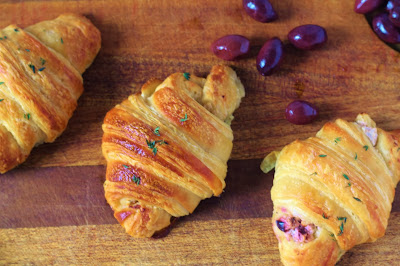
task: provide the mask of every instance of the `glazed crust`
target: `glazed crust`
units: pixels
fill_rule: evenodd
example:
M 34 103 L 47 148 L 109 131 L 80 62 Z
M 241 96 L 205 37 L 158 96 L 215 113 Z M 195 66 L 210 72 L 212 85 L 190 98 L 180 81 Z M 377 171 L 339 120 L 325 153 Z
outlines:
M 20 28 L 15 25 L 10 25 L 1 31 L 0 48 L 0 100 L 0 115 L 1 119 L 0 136 L 0 172 L 3 173 L 13 168 L 25 160 L 34 146 L 46 142 L 53 142 L 64 130 L 77 105 L 77 101 L 83 90 L 83 82 L 80 72 L 62 55 L 49 47 L 47 40 L 40 41 L 33 33 Z M 81 59 L 88 63 L 93 61 L 100 47 L 100 35 L 98 31 L 86 18 L 76 15 L 63 15 L 59 17 L 75 21 L 77 25 L 81 21 L 87 26 L 87 30 L 91 30 L 97 33 L 99 38 L 89 41 L 98 43 L 94 51 L 86 54 L 87 58 Z M 86 41 L 74 30 L 67 32 L 57 32 L 58 28 L 47 29 L 55 34 L 61 34 L 66 40 L 70 39 L 84 46 Z
M 388 221 L 394 196 L 395 187 L 399 180 L 400 155 L 399 142 L 399 132 L 387 132 L 377 127 L 367 114 L 360 114 L 354 123 L 349 122 L 339 119 L 334 122 L 329 122 L 313 137 L 306 140 L 298 140 L 288 145 L 280 152 L 276 161 L 274 183 L 271 192 L 271 196 L 274 204 L 273 223 L 273 229 L 278 239 L 282 262 L 286 265 L 334 265 L 346 251 L 359 244 L 374 241 L 384 235 Z M 303 224 L 311 224 L 316 226 L 316 230 L 313 234 L 314 239 L 308 242 L 300 241 L 291 235 L 292 231 L 283 230 L 278 226 L 283 217 L 296 217 L 301 220 Z M 376 134 L 368 134 L 364 132 L 376 132 Z
M 209 82 L 216 69 L 225 69 L 223 75 L 233 76 L 238 84 L 242 86 L 233 70 L 225 66 L 216 66 L 211 70 L 211 74 L 205 79 L 191 75 L 190 78 L 182 73 L 173 74 L 163 81 L 152 79 L 142 86 L 141 94 L 132 95 L 126 100 L 108 112 L 104 120 L 102 149 L 107 162 L 106 181 L 104 185 L 106 199 L 114 211 L 114 215 L 130 235 L 137 237 L 149 237 L 170 224 L 170 218 L 191 214 L 202 199 L 221 194 L 225 186 L 227 164 L 232 148 L 233 135 L 229 126 L 202 106 L 202 100 L 204 85 Z M 220 89 L 237 91 L 236 87 Z M 239 106 L 236 101 L 233 106 Z

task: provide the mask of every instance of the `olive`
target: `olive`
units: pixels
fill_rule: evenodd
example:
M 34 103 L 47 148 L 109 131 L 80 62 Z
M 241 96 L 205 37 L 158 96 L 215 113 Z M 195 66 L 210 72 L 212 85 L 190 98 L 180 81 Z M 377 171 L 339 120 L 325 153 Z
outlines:
M 264 76 L 269 75 L 277 68 L 282 60 L 284 52 L 283 49 L 283 43 L 279 38 L 275 37 L 266 42 L 260 50 L 257 56 L 256 61 L 257 68 L 260 74 Z
M 288 39 L 296 48 L 305 50 L 309 50 L 317 48 L 323 45 L 327 40 L 327 34 L 326 30 L 322 27 L 317 25 L 309 24 L 305 25 L 299 26 L 291 30 L 288 35 Z
M 400 5 L 394 5 L 392 9 L 389 12 L 389 19 L 396 27 L 400 27 Z
M 265 23 L 270 22 L 275 20 L 279 17 L 278 16 L 270 2 L 267 0 L 243 0 L 243 7 L 248 15 L 254 19 L 254 20 Z
M 286 232 L 285 229 L 285 222 L 278 220 L 276 220 L 276 224 L 277 226 L 282 232 Z
M 389 20 L 389 16 L 385 13 L 380 13 L 382 14 L 377 15 L 373 18 L 372 25 L 373 29 L 378 36 L 380 38 L 384 41 L 390 43 L 399 43 L 400 41 L 400 34 L 399 29 L 397 29 L 393 23 Z
M 391 9 L 392 10 L 394 6 L 394 2 L 397 2 L 393 0 L 389 0 L 386 5 L 386 9 L 389 13 Z
M 227 35 L 218 39 L 212 43 L 211 47 L 211 51 L 218 57 L 224 60 L 230 61 L 242 56 L 246 55 L 249 51 L 250 45 L 250 41 L 246 37 L 239 35 Z
M 310 123 L 314 121 L 318 115 L 318 111 L 316 107 L 312 104 L 306 101 L 297 100 L 292 102 L 286 107 L 286 119 L 291 123 L 299 125 L 306 124 Z
M 365 14 L 375 10 L 385 2 L 384 0 L 356 0 L 355 3 L 354 10 L 356 13 Z

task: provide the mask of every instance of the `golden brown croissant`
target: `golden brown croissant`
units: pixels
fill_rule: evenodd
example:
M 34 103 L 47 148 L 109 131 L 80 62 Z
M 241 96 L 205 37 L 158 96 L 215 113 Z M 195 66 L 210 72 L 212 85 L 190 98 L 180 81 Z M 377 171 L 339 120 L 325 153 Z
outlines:
M 374 241 L 385 234 L 396 186 L 399 180 L 400 131 L 387 132 L 377 127 L 374 121 L 366 114 L 359 114 L 354 124 L 340 119 L 328 123 L 313 137 L 303 141 L 298 140 L 284 147 L 280 153 L 273 152 L 265 158 L 261 166 L 262 169 L 269 170 L 276 159 L 274 183 L 271 192 L 274 208 L 272 220 L 274 232 L 278 240 L 282 263 L 286 265 L 334 265 L 346 251 L 359 244 Z
M 34 146 L 46 142 L 53 142 L 64 130 L 77 105 L 77 101 L 83 91 L 83 81 L 81 75 L 94 59 L 100 48 L 101 42 L 100 32 L 89 20 L 82 16 L 71 14 L 64 14 L 54 20 L 41 22 L 24 29 L 11 25 L 3 29 L 0 34 L 0 165 L 0 172 L 3 173 L 13 168 L 25 160 Z
M 227 164 L 232 148 L 233 135 L 230 126 L 223 122 L 232 120 L 232 114 L 239 105 L 244 93 L 244 88 L 234 71 L 227 66 L 219 65 L 213 67 L 207 79 L 197 77 L 188 73 L 174 73 L 164 81 L 153 79 L 144 84 L 140 94 L 134 94 L 107 113 L 103 126 L 104 131 L 102 149 L 107 162 L 106 180 L 104 184 L 106 198 L 115 213 L 115 217 L 130 235 L 137 237 L 150 237 L 156 232 L 168 226 L 172 216 L 177 217 L 187 215 L 194 211 L 200 200 L 216 195 L 220 195 L 224 189 Z

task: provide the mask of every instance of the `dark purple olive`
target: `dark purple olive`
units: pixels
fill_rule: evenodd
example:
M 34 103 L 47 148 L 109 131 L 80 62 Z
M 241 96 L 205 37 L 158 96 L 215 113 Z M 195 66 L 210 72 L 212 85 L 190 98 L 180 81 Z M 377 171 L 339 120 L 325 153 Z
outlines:
M 312 104 L 308 102 L 299 100 L 296 100 L 289 104 L 286 108 L 286 119 L 291 123 L 299 125 L 306 124 L 310 123 L 314 121 L 318 115 L 318 111 L 316 107 Z
M 305 25 L 299 26 L 291 30 L 288 35 L 288 39 L 296 48 L 305 50 L 309 50 L 317 48 L 323 45 L 327 40 L 327 35 L 326 31 L 323 27 L 316 25 L 309 24 Z
M 250 42 L 246 37 L 239 35 L 227 35 L 218 39 L 212 43 L 211 48 L 212 52 L 218 57 L 224 60 L 228 60 L 230 61 L 235 59 L 248 53 L 249 52 Z
M 257 21 L 265 23 L 270 22 L 275 20 L 279 17 L 278 16 L 271 4 L 268 0 L 243 0 L 243 7 L 248 15 Z
M 377 15 L 373 18 L 372 25 L 373 29 L 378 36 L 380 38 L 384 41 L 390 43 L 399 43 L 400 41 L 400 34 L 399 29 L 397 29 L 393 23 L 389 20 L 388 14 L 384 13 Z
M 266 42 L 260 50 L 257 56 L 256 62 L 259 73 L 264 76 L 270 75 L 276 67 L 278 67 L 283 57 L 284 52 L 283 49 L 283 44 L 279 38 L 275 37 Z
M 365 14 L 369 12 L 373 11 L 382 5 L 386 1 L 384 0 L 356 0 L 355 3 L 354 10 L 356 13 Z
M 285 232 L 285 222 L 278 220 L 276 220 L 277 227 L 283 232 Z
M 400 5 L 394 5 L 394 6 L 389 12 L 389 19 L 396 27 L 400 27 Z

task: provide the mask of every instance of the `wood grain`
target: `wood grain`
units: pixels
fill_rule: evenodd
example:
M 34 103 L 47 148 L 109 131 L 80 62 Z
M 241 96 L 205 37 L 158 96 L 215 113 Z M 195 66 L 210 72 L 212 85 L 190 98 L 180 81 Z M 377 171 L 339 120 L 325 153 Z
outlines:
M 225 62 L 216 58 L 208 49 L 212 41 L 225 34 L 243 34 L 252 40 L 251 58 L 227 63 L 235 68 L 245 87 L 247 93 L 232 125 L 235 133 L 235 140 L 232 159 L 261 158 L 271 150 L 281 147 L 297 138 L 304 138 L 316 132 L 326 121 L 339 117 L 352 120 L 360 112 L 368 112 L 382 128 L 389 130 L 399 128 L 400 117 L 396 116 L 399 106 L 400 93 L 398 89 L 400 81 L 399 54 L 380 41 L 371 30 L 364 17 L 353 12 L 351 1 L 312 1 L 307 4 L 295 0 L 276 1 L 275 5 L 281 17 L 278 21 L 268 24 L 258 23 L 246 15 L 241 6 L 241 1 L 217 1 L 206 0 L 196 3 L 181 1 L 131 1 L 123 0 L 110 5 L 105 1 L 70 1 L 67 5 L 60 1 L 42 1 L 0 5 L 0 12 L 11 15 L 0 17 L 0 26 L 5 26 L 13 22 L 26 26 L 39 21 L 56 17 L 60 12 L 76 12 L 87 15 L 101 31 L 103 39 L 101 52 L 92 66 L 84 73 L 85 91 L 65 133 L 54 143 L 35 148 L 25 165 L 33 167 L 83 165 L 97 165 L 105 163 L 100 150 L 102 120 L 109 109 L 133 92 L 137 92 L 142 84 L 151 77 L 164 78 L 177 71 L 187 71 L 202 76 L 206 75 L 212 65 Z M 325 48 L 310 52 L 298 51 L 286 44 L 286 56 L 280 71 L 269 77 L 260 77 L 255 66 L 255 56 L 262 43 L 275 35 L 285 41 L 288 30 L 305 23 L 316 23 L 327 28 L 329 40 Z M 297 126 L 291 124 L 284 119 L 284 111 L 287 104 L 298 98 L 311 101 L 319 107 L 321 115 L 319 120 L 311 125 Z
M 280 265 L 279 253 L 277 242 L 272 231 L 270 218 L 249 218 L 247 219 L 238 219 L 203 221 L 195 221 L 178 225 L 167 238 L 159 239 L 135 239 L 127 235 L 119 225 L 90 225 L 58 227 L 5 229 L 0 230 L 0 260 L 0 264 L 73 264 L 77 265 L 88 264 L 114 264 L 158 265 L 179 264 L 184 265 L 215 264 Z M 364 244 L 356 247 L 344 255 L 338 265 L 397 265 L 399 254 L 398 247 L 400 243 L 397 233 L 400 229 L 400 214 L 393 214 L 390 220 L 386 236 L 373 243 Z
M 254 21 L 243 11 L 240 0 L 231 1 L 127 0 L 114 1 L 98 0 L 36 0 L 32 1 L 1 1 L 0 6 L 0 28 L 15 23 L 23 27 L 47 19 L 52 19 L 65 12 L 74 12 L 86 15 L 102 32 L 102 49 L 93 64 L 84 74 L 85 91 L 66 131 L 54 143 L 42 145 L 34 149 L 27 162 L 16 169 L 0 177 L 0 264 L 161 264 L 257 264 L 278 265 L 280 260 L 276 241 L 271 228 L 272 204 L 269 191 L 272 185 L 272 173 L 265 175 L 259 169 L 260 160 L 268 153 L 296 139 L 314 135 L 326 121 L 339 117 L 351 120 L 360 112 L 368 112 L 379 126 L 387 130 L 400 128 L 400 90 L 400 55 L 381 42 L 371 30 L 364 17 L 353 12 L 353 1 L 319 1 L 271 0 L 280 17 L 276 22 L 265 24 Z M 106 112 L 129 95 L 138 91 L 142 84 L 151 77 L 166 78 L 170 73 L 186 71 L 204 77 L 212 65 L 226 63 L 236 70 L 246 89 L 246 96 L 236 113 L 232 126 L 235 135 L 234 148 L 227 178 L 227 187 L 221 197 L 208 199 L 202 202 L 193 214 L 180 220 L 169 237 L 159 240 L 139 240 L 129 237 L 117 223 L 103 196 L 105 162 L 101 154 L 101 125 Z M 386 236 L 376 242 L 355 247 L 343 257 L 339 265 L 398 265 L 400 237 L 396 234 L 400 229 L 400 189 L 398 188 Z M 293 27 L 310 22 L 326 27 L 329 38 L 327 45 L 321 49 L 310 52 L 297 51 L 286 42 L 286 35 Z M 251 39 L 252 46 L 249 58 L 234 62 L 222 62 L 209 51 L 209 45 L 216 39 L 226 34 L 241 34 Z M 286 55 L 280 70 L 270 77 L 263 77 L 258 74 L 255 64 L 256 54 L 264 42 L 275 35 L 284 40 Z M 286 105 L 296 98 L 316 103 L 320 110 L 320 118 L 312 124 L 303 126 L 292 125 L 283 118 Z

